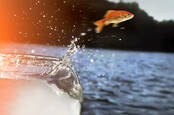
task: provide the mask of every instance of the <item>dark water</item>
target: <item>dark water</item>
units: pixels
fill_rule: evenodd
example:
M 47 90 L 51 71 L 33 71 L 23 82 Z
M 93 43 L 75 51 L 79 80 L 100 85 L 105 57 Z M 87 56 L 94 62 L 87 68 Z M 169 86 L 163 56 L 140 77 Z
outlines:
M 131 52 L 123 51 L 96 50 L 92 50 L 91 52 L 98 55 L 89 57 L 95 61 L 90 64 L 84 53 L 80 53 L 76 58 L 79 62 L 75 65 L 79 68 L 79 73 L 84 90 L 84 96 L 83 115 L 174 115 L 174 54 L 160 53 Z
M 103 50 L 96 50 L 88 49 L 84 52 L 80 51 L 74 56 L 74 64 L 77 71 L 80 77 L 81 83 L 83 86 L 84 101 L 82 115 L 174 115 L 174 54 L 162 53 L 136 52 L 121 51 Z M 21 52 L 46 55 L 49 56 L 59 56 L 66 51 L 64 48 L 41 46 L 37 45 L 10 45 L 3 50 L 8 52 L 8 51 L 12 50 L 16 52 Z

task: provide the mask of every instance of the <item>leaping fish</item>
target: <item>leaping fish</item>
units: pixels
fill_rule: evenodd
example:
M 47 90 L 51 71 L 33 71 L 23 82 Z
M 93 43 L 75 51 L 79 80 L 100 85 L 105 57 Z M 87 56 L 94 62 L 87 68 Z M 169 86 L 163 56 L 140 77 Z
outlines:
M 112 23 L 113 25 L 113 27 L 118 27 L 118 24 L 125 21 L 132 19 L 134 16 L 135 15 L 127 11 L 119 10 L 108 10 L 104 16 L 104 18 L 93 23 L 97 26 L 96 29 L 96 33 L 100 33 L 103 29 L 103 27 L 108 25 Z

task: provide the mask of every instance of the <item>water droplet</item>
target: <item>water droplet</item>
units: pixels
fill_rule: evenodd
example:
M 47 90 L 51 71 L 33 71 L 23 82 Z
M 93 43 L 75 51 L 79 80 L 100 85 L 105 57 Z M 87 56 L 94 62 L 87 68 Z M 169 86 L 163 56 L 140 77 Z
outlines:
M 88 28 L 87 31 L 92 31 L 92 29 L 90 28 Z
M 125 27 L 120 27 L 120 29 L 125 29 Z
M 36 3 L 34 4 L 39 5 L 40 3 L 40 1 L 38 0 L 36 0 Z
M 1 58 L 0 56 L 0 63 L 3 59 L 2 56 Z
M 86 33 L 82 33 L 79 35 L 84 36 L 86 35 Z
M 22 34 L 22 32 L 17 32 L 20 34 Z
M 82 49 L 85 49 L 85 45 L 82 45 Z
M 31 53 L 35 53 L 35 49 L 34 51 L 32 48 Z
M 43 17 L 44 18 L 47 16 L 44 14 Z
M 92 59 L 90 59 L 90 62 L 93 63 L 95 61 Z

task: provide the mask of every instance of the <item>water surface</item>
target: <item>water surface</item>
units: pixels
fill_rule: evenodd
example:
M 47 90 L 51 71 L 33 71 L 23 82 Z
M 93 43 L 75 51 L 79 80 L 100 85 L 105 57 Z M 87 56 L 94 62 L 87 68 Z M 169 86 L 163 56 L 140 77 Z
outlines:
M 74 64 L 83 86 L 84 101 L 82 114 L 85 115 L 174 115 L 174 81 L 174 54 L 165 53 L 141 52 L 133 52 L 112 50 L 108 50 L 86 49 L 86 51 L 79 51 L 74 57 L 73 55 Z M 63 56 L 67 49 L 52 46 L 28 45 L 26 44 L 22 45 L 16 44 L 14 45 L 10 45 L 4 49 L 0 49 L 6 52 L 13 51 L 20 53 L 40 54 L 41 55 L 54 56 L 58 57 Z

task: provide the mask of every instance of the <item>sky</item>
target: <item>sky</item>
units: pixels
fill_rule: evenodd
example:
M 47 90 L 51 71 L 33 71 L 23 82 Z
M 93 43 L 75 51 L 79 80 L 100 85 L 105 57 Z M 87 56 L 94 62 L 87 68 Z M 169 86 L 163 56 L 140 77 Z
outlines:
M 121 1 L 128 2 L 135 2 L 139 3 L 140 8 L 141 8 L 146 11 L 149 15 L 155 17 L 153 18 L 159 21 L 168 20 L 172 20 L 170 19 L 174 20 L 174 0 L 123 0 Z M 118 2 L 121 0 L 107 0 L 110 1 L 114 2 Z

